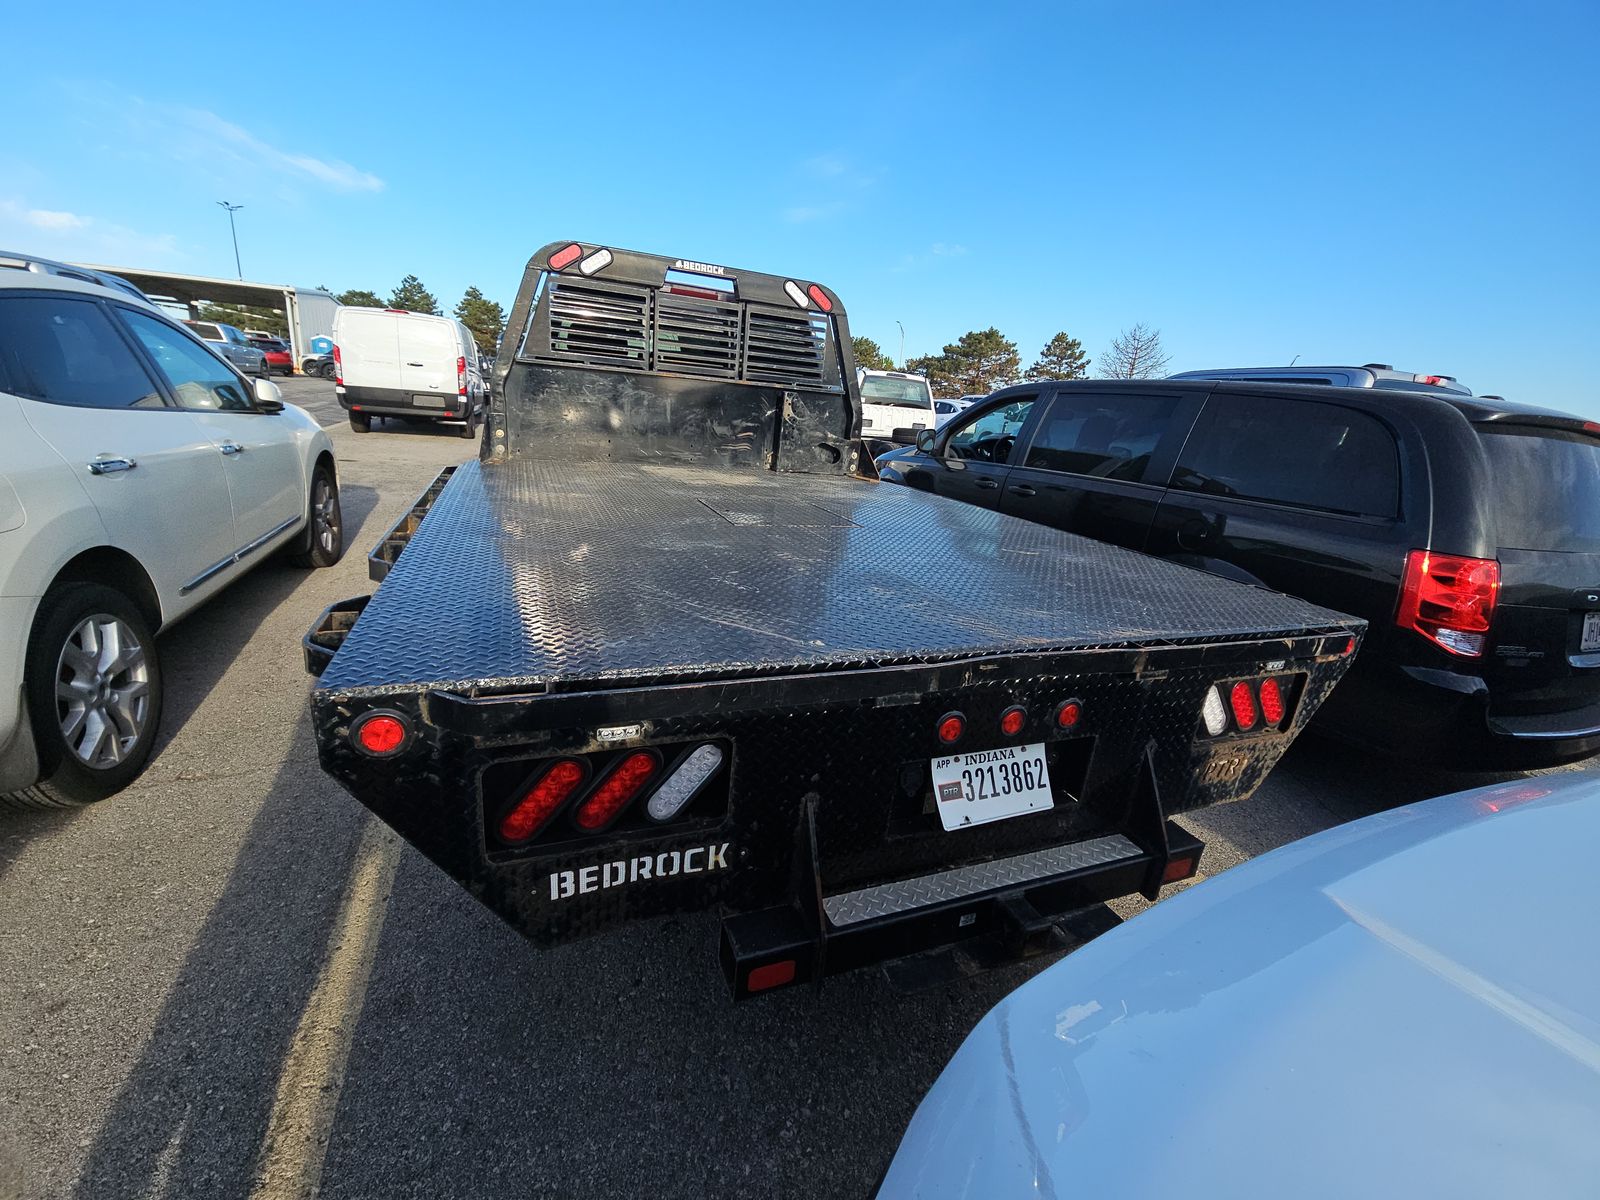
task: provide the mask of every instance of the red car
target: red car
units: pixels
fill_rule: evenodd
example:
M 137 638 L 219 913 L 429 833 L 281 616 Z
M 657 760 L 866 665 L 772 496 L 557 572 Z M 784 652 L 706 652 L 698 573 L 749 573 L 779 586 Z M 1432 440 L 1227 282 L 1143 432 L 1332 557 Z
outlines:
M 258 335 L 247 335 L 249 342 L 264 351 L 270 372 L 278 372 L 286 375 L 295 373 L 290 346 L 278 337 Z

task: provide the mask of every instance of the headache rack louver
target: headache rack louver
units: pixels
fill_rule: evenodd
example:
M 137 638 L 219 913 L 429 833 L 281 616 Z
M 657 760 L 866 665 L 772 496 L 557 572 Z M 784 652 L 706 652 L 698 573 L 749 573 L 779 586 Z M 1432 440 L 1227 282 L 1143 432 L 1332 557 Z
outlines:
M 790 386 L 811 391 L 844 392 L 849 373 L 841 359 L 839 324 L 842 317 L 832 296 L 816 286 L 747 273 L 707 275 L 718 287 L 673 286 L 673 268 L 657 257 L 583 247 L 583 254 L 562 260 L 560 250 L 529 266 L 549 270 L 530 313 L 519 357 L 523 360 Z M 582 265 L 603 256 L 604 266 L 587 275 Z M 825 310 L 815 298 L 820 294 L 828 302 Z M 572 269 L 550 268 L 552 260 Z M 697 263 L 688 266 L 723 272 Z

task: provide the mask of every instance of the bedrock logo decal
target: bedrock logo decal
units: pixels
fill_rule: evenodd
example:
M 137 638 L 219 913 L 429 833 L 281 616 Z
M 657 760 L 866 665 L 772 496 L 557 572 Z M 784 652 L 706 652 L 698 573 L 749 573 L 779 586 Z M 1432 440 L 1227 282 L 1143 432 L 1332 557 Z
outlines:
M 722 842 L 680 850 L 663 851 L 654 855 L 642 855 L 570 870 L 552 872 L 549 877 L 550 899 L 554 901 L 636 882 L 725 870 L 730 843 Z

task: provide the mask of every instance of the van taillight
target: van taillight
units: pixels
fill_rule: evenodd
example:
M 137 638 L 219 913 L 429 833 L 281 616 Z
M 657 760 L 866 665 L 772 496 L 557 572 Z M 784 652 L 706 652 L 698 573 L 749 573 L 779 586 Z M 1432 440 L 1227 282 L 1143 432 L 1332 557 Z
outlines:
M 335 368 L 335 379 L 336 385 L 343 386 L 342 367 L 342 360 L 339 346 L 335 344 L 332 349 L 332 355 Z
M 1475 658 L 1483 653 L 1497 600 L 1500 583 L 1499 563 L 1494 560 L 1439 554 L 1413 549 L 1407 556 L 1396 623 L 1402 627 L 1415 630 L 1453 654 Z
M 467 393 L 466 360 L 464 356 L 458 356 L 457 362 L 458 382 L 458 394 L 464 397 Z

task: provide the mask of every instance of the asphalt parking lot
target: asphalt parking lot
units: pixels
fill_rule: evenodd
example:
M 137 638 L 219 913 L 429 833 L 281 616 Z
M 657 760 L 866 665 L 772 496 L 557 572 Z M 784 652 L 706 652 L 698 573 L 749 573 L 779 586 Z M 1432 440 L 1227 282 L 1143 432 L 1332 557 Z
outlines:
M 920 1096 L 979 1016 L 1043 963 L 1038 961 L 907 998 L 869 971 L 733 1008 L 716 967 L 714 921 L 685 918 L 547 952 L 535 952 L 417 854 L 400 844 L 319 771 L 307 720 L 299 637 L 327 602 L 368 590 L 364 553 L 439 468 L 474 452 L 453 430 L 385 424 L 367 436 L 349 430 L 326 381 L 288 380 L 283 390 L 331 428 L 341 479 L 348 556 L 332 571 L 265 565 L 161 638 L 169 690 L 161 745 L 145 776 L 112 801 L 74 812 L 0 813 L 0 995 L 7 1026 L 0 1046 L 0 1195 L 93 1197 L 631 1195 L 863 1195 L 883 1168 Z M 1208 844 L 1207 875 L 1322 827 L 1490 779 L 1423 771 L 1303 739 L 1255 799 L 1186 821 Z

